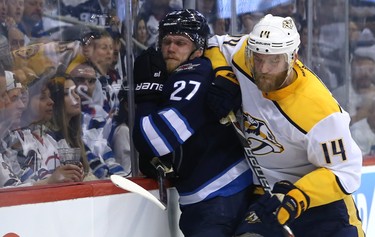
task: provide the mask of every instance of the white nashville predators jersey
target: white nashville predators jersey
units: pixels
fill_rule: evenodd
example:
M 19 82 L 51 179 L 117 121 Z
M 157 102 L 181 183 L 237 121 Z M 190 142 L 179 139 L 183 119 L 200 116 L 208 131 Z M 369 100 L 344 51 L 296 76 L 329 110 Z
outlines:
M 311 199 L 311 206 L 318 206 L 338 200 L 355 191 L 360 184 L 362 161 L 362 155 L 359 148 L 352 138 L 349 129 L 350 116 L 339 105 L 328 90 L 315 74 L 314 74 L 299 61 L 296 62 L 293 69 L 298 76 L 296 81 L 285 88 L 269 93 L 262 93 L 253 82 L 252 76 L 245 64 L 245 48 L 247 44 L 247 36 L 236 37 L 226 36 L 213 36 L 209 41 L 209 46 L 206 54 L 211 60 L 217 76 L 221 74 L 221 78 L 231 81 L 240 85 L 242 96 L 242 104 L 244 124 L 243 129 L 253 153 L 256 157 L 271 187 L 279 180 L 289 180 L 308 194 Z

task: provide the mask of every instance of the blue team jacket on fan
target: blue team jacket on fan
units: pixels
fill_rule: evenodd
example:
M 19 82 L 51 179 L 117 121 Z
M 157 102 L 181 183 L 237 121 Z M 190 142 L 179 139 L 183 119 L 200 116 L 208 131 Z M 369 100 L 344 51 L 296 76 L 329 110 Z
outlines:
M 211 84 L 214 77 L 210 61 L 204 58 L 197 58 L 181 65 L 173 72 L 163 84 L 162 101 L 154 111 L 146 114 L 138 111 L 142 116 L 136 116 L 133 136 L 135 145 L 139 153 L 144 157 L 162 156 L 173 152 L 173 167 L 178 176 L 175 185 L 179 193 L 181 205 L 192 204 L 218 196 L 229 196 L 243 190 L 252 183 L 252 175 L 243 153 L 243 148 L 240 144 L 232 127 L 220 124 L 214 117 L 206 105 L 205 100 L 208 88 Z

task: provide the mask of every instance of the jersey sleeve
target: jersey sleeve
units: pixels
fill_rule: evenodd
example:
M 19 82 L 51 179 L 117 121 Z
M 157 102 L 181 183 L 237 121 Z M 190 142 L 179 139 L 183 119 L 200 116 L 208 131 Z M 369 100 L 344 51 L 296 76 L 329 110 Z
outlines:
M 239 90 L 239 84 L 230 64 L 230 55 L 225 55 L 225 51 L 220 49 L 220 40 L 217 39 L 217 41 L 215 44 L 215 36 L 209 40 L 209 46 L 205 52 L 205 56 L 210 59 L 215 75 L 214 85 L 220 88 L 227 90 L 230 94 L 234 95 L 238 94 Z
M 311 199 L 310 207 L 318 206 L 333 202 L 341 199 L 357 190 L 360 184 L 362 163 L 362 155 L 358 146 L 351 137 L 349 127 L 349 115 L 345 112 L 339 112 L 331 115 L 319 123 L 309 132 L 308 137 L 309 141 L 307 146 L 309 161 L 319 168 L 304 176 L 294 184 L 305 192 Z
M 225 50 L 228 48 L 224 47 L 225 38 L 226 36 L 213 36 L 209 41 L 209 47 L 205 52 L 205 56 L 209 58 L 212 64 L 213 69 L 215 74 L 215 78 L 210 88 L 208 93 L 208 97 L 207 101 L 210 108 L 219 119 L 226 116 L 231 110 L 235 111 L 239 109 L 241 105 L 241 93 L 239 84 L 236 76 L 233 71 L 231 64 L 231 57 L 230 50 Z M 231 37 L 227 36 L 228 40 L 230 41 Z

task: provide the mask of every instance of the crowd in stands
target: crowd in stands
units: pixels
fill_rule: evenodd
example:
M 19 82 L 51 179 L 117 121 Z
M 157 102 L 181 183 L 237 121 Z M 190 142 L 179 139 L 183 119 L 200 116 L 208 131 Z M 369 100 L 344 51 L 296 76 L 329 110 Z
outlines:
M 1 148 L 0 187 L 88 181 L 107 178 L 112 174 L 131 176 L 131 158 L 128 119 L 126 53 L 125 34 L 132 34 L 132 60 L 148 47 L 157 45 L 159 21 L 170 11 L 184 7 L 182 1 L 160 0 L 132 0 L 133 25 L 128 27 L 125 23 L 123 4 L 120 10 L 114 0 L 75 0 L 65 1 L 43 0 L 0 0 L 0 122 Z M 313 19 L 314 25 L 312 35 L 308 39 L 307 0 L 256 1 L 246 9 L 239 5 L 237 19 L 232 19 L 229 12 L 216 0 L 196 0 L 194 5 L 208 20 L 212 34 L 248 34 L 255 23 L 268 13 L 281 16 L 292 16 L 298 24 L 302 42 L 299 53 L 302 61 L 306 62 L 308 57 L 312 61 L 308 65 L 323 81 L 338 101 L 351 115 L 353 136 L 361 148 L 364 156 L 375 155 L 375 40 L 374 36 L 375 24 L 375 1 L 350 1 L 350 28 L 345 30 L 344 5 L 344 0 L 328 1 L 333 7 L 326 7 L 327 1 L 314 1 L 313 7 L 319 9 Z M 79 165 L 60 164 L 58 148 L 81 148 L 81 161 Z M 349 50 L 350 76 L 343 66 L 345 50 Z M 311 55 L 308 54 L 308 47 L 312 47 Z M 351 37 L 345 37 L 345 32 L 349 32 Z M 345 39 L 350 41 L 346 49 Z

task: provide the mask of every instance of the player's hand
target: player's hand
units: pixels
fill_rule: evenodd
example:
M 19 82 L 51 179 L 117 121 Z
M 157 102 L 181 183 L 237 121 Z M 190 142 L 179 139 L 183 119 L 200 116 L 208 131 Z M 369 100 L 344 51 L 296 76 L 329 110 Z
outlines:
M 283 225 L 288 225 L 301 215 L 309 206 L 309 198 L 303 191 L 299 189 L 289 181 L 280 181 L 275 184 L 273 190 L 272 189 L 273 194 L 266 193 L 259 198 L 254 204 L 250 206 L 247 216 L 247 221 L 254 221 L 258 218 L 264 223 L 272 227 L 279 227 Z
M 280 181 L 275 184 L 272 192 L 276 194 L 284 194 L 284 196 L 279 207 L 277 208 L 276 215 L 277 221 L 282 225 L 287 225 L 292 222 L 301 215 L 301 214 L 307 210 L 310 204 L 310 199 L 307 194 L 288 181 Z
M 161 52 L 157 51 L 152 47 L 150 47 L 144 51 L 135 59 L 134 66 L 134 71 L 133 69 L 135 88 L 134 87 L 135 98 L 135 102 L 155 101 L 159 100 L 162 94 L 162 86 L 167 78 L 166 66 L 163 58 Z
M 217 119 L 220 119 L 226 117 L 230 111 L 234 111 L 240 107 L 241 99 L 241 97 L 240 92 L 238 95 L 234 96 L 224 89 L 221 88 L 213 84 L 209 88 L 207 94 L 207 104 L 208 106 L 214 114 Z
M 248 212 L 246 216 L 246 221 L 251 224 L 253 223 L 260 222 L 260 221 L 266 225 L 267 226 L 274 229 L 279 228 L 281 227 L 275 215 L 275 212 L 280 205 L 281 205 L 281 202 L 276 195 L 271 196 L 271 194 L 267 193 L 266 193 L 260 197 L 256 202 L 249 207 Z

